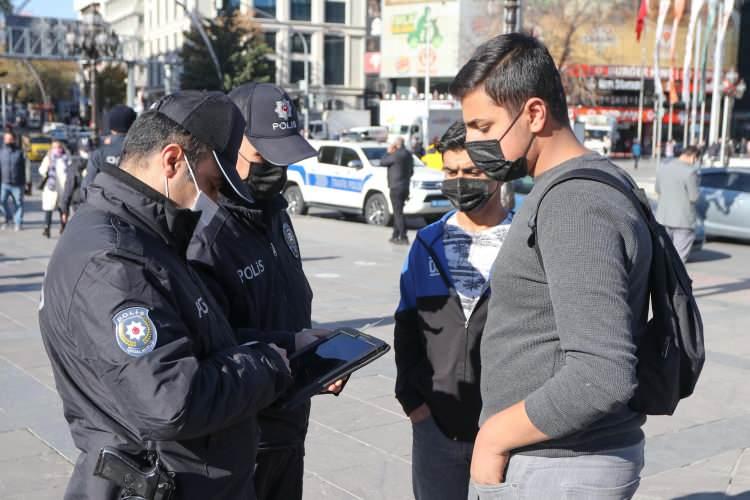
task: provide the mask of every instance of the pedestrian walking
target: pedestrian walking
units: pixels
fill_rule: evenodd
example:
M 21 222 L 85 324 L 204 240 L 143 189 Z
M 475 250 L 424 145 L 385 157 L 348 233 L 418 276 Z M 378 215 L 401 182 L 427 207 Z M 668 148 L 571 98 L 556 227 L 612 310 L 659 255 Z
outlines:
M 241 140 L 235 166 L 238 177 L 246 183 L 252 197 L 222 196 L 209 224 L 201 224 L 195 232 L 188 253 L 188 258 L 212 289 L 232 327 L 240 334 L 248 328 L 269 332 L 265 336 L 293 353 L 330 332 L 311 330 L 312 291 L 303 270 L 300 247 L 289 216 L 286 212 L 287 203 L 281 193 L 286 184 L 287 166 L 316 155 L 316 151 L 300 134 L 297 112 L 285 91 L 276 85 L 248 83 L 232 91 L 229 96 L 242 112 L 244 125 L 234 132 Z M 260 437 L 257 457 L 243 455 L 242 459 L 255 460 L 254 480 L 257 499 L 262 500 L 302 500 L 305 443 L 311 406 L 308 402 L 291 409 L 266 408 L 259 413 Z
M 196 225 L 208 223 L 219 192 L 247 192 L 234 169 L 238 146 L 231 130 L 245 126 L 240 112 L 223 93 L 186 91 L 166 96 L 139 117 L 125 141 L 120 169 L 106 163 L 87 190 L 87 199 L 58 242 L 46 272 L 39 315 L 40 328 L 73 439 L 80 452 L 64 498 L 114 500 L 136 496 L 163 498 L 230 500 L 255 498 L 252 476 L 257 438 L 257 412 L 271 404 L 291 383 L 285 352 L 247 332 L 242 344 L 203 282 L 186 260 L 186 251 Z M 144 490 L 157 475 L 166 488 Z M 107 459 L 99 459 L 102 450 L 108 451 Z
M 60 235 L 64 230 L 66 221 L 59 203 L 64 192 L 68 169 L 70 162 L 70 156 L 60 141 L 53 141 L 49 151 L 42 161 L 39 168 L 39 173 L 42 178 L 39 188 L 42 190 L 42 209 L 44 212 L 44 223 L 43 236 L 50 238 L 53 212 L 58 211 L 60 219 Z
M 658 222 L 664 225 L 674 244 L 683 262 L 688 260 L 695 237 L 695 228 L 697 219 L 696 210 L 696 204 L 699 194 L 699 184 L 696 164 L 699 154 L 698 148 L 694 146 L 688 146 L 678 159 L 661 164 L 657 171 L 655 189 L 658 195 L 658 202 L 656 216 Z
M 409 244 L 404 213 L 404 206 L 408 198 L 411 179 L 413 172 L 413 155 L 404 146 L 404 138 L 398 137 L 389 145 L 387 155 L 381 159 L 380 165 L 388 168 L 387 176 L 391 203 L 393 210 L 393 230 L 390 242 L 396 244 Z
M 634 140 L 631 148 L 631 152 L 633 157 L 634 163 L 634 169 L 637 170 L 642 154 L 642 150 L 640 142 L 638 139 Z
M 394 345 L 397 370 L 396 396 L 412 423 L 412 486 L 416 500 L 449 500 L 466 498 L 469 486 L 471 458 L 481 409 L 479 346 L 487 315 L 490 271 L 510 227 L 512 214 L 501 202 L 501 182 L 493 180 L 475 166 L 465 150 L 466 129 L 461 121 L 449 127 L 437 146 L 443 157 L 443 192 L 456 209 L 418 232 L 410 251 L 400 281 L 401 299 L 395 316 Z M 436 328 L 440 329 L 440 335 L 434 334 Z
M 585 169 L 606 173 L 627 187 L 633 181 L 609 160 L 584 148 L 570 128 L 566 99 L 558 70 L 546 47 L 531 35 L 513 33 L 495 37 L 479 47 L 453 81 L 451 91 L 461 102 L 467 132 L 466 148 L 473 163 L 494 179 L 509 181 L 530 174 L 535 184 L 518 212 L 492 270 L 487 319 L 480 346 L 482 412 L 471 464 L 472 500 L 509 498 L 631 498 L 637 489 L 643 463 L 645 416 L 627 406 L 636 391 L 637 340 L 646 325 L 652 244 L 648 225 L 631 199 L 613 186 L 587 179 L 570 179 L 546 190 L 564 175 Z
M 58 204 L 61 212 L 61 221 L 66 224 L 78 208 L 83 201 L 84 192 L 83 194 L 82 184 L 85 176 L 88 160 L 88 147 L 84 144 L 79 144 L 77 153 L 71 157 L 67 172 L 65 185 Z
M 85 190 L 101 169 L 102 165 L 107 164 L 117 166 L 122 153 L 124 140 L 125 136 L 136 119 L 137 115 L 133 109 L 125 105 L 120 104 L 113 107 L 107 115 L 111 134 L 104 138 L 100 147 L 91 153 L 86 171 L 86 175 L 82 181 L 81 188 L 85 198 Z
M 18 146 L 15 133 L 9 130 L 4 133 L 4 143 L 0 155 L 0 200 L 5 216 L 5 224 L 1 227 L 6 228 L 11 224 L 11 216 L 15 232 L 22 230 L 24 210 L 24 194 L 26 181 L 25 160 L 23 152 Z

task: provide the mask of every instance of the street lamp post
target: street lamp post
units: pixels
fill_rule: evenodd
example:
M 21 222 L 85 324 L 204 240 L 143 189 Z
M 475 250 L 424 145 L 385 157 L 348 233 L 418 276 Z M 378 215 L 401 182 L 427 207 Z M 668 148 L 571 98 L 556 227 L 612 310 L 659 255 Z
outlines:
M 80 57 L 84 65 L 88 64 L 90 69 L 89 78 L 90 78 L 91 124 L 94 133 L 98 132 L 96 84 L 96 65 L 102 58 L 111 58 L 116 56 L 119 48 L 119 40 L 115 32 L 108 27 L 98 11 L 99 3 L 93 3 L 82 10 L 83 17 L 82 22 L 78 29 L 68 31 L 65 36 L 66 49 L 68 53 Z
M 304 34 L 290 27 L 289 30 L 292 36 L 299 36 L 302 43 L 304 55 L 304 71 L 303 73 L 304 83 L 301 90 L 303 91 L 302 100 L 303 107 L 302 112 L 304 119 L 304 129 L 305 137 L 309 139 L 309 120 L 308 99 L 308 95 L 310 87 L 309 70 L 310 49 Z M 253 16 L 257 16 L 279 22 L 277 18 L 257 8 L 253 8 Z
M 726 74 L 722 89 L 724 96 L 722 124 L 722 132 L 720 154 L 720 160 L 723 166 L 727 164 L 728 157 L 727 146 L 729 131 L 730 116 L 735 98 L 742 98 L 746 89 L 745 81 L 739 79 L 739 75 L 733 67 Z
M 186 4 L 180 1 L 175 0 L 176 5 L 183 9 L 184 13 L 190 18 L 191 22 L 202 38 L 212 60 L 219 82 L 219 84 L 222 88 L 224 84 L 223 74 L 216 54 L 208 36 L 195 10 L 191 11 L 187 8 Z

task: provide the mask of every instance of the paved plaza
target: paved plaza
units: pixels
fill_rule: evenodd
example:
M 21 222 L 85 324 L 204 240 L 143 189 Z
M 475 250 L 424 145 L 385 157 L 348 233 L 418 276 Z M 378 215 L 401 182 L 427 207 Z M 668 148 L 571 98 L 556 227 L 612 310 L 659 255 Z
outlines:
M 706 325 L 707 362 L 695 395 L 682 403 L 674 417 L 650 417 L 645 429 L 647 434 L 646 465 L 637 499 L 750 499 L 750 245 L 712 241 L 688 266 Z M 28 203 L 26 228 L 22 233 L 0 232 L 0 446 L 0 500 L 61 499 L 77 453 L 69 435 L 37 324 L 37 307 L 43 275 L 57 235 L 50 240 L 41 238 L 41 214 L 37 196 Z M 314 398 L 306 461 L 305 500 L 340 499 L 394 500 L 411 498 L 410 458 L 411 452 L 411 427 L 393 396 L 395 370 L 392 352 L 356 374 L 340 397 L 320 396 Z M 393 315 L 398 295 L 398 276 L 408 248 L 388 244 L 389 229 L 374 227 L 323 213 L 295 219 L 307 272 L 315 293 L 312 315 L 317 327 L 354 326 L 392 343 Z M 653 165 L 646 161 L 635 177 L 648 189 L 653 181 Z

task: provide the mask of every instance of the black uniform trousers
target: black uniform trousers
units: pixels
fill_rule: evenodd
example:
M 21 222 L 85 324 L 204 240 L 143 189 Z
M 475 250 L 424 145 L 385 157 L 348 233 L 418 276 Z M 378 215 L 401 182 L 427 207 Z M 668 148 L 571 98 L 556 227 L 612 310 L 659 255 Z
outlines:
M 259 449 L 256 458 L 256 467 L 254 478 L 257 500 L 302 500 L 302 490 L 304 470 L 304 445 L 300 443 L 299 445 L 293 446 L 278 447 L 266 449 Z
M 405 203 L 409 196 L 409 190 L 408 185 L 403 187 L 392 187 L 390 190 L 390 197 L 393 208 L 393 229 L 392 238 L 395 240 L 405 240 L 407 237 L 407 233 L 405 217 L 403 211 Z

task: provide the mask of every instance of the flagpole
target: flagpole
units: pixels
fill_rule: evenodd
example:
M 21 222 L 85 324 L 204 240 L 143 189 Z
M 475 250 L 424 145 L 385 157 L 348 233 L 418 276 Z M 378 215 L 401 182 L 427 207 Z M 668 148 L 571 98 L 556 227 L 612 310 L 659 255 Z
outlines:
M 695 44 L 695 49 L 693 69 L 693 86 L 691 96 L 691 108 L 690 113 L 691 119 L 690 144 L 694 145 L 698 143 L 695 132 L 697 116 L 697 103 L 699 95 L 699 91 L 698 87 L 699 83 L 699 75 L 701 63 L 701 54 L 700 49 L 701 45 L 702 19 L 698 17 L 697 24 L 697 30 Z
M 642 47 L 641 70 L 640 86 L 639 99 L 638 118 L 638 122 L 637 135 L 639 143 L 643 146 L 642 138 L 643 118 L 644 95 L 645 81 L 645 77 L 646 69 L 644 60 L 645 58 L 645 47 Z

